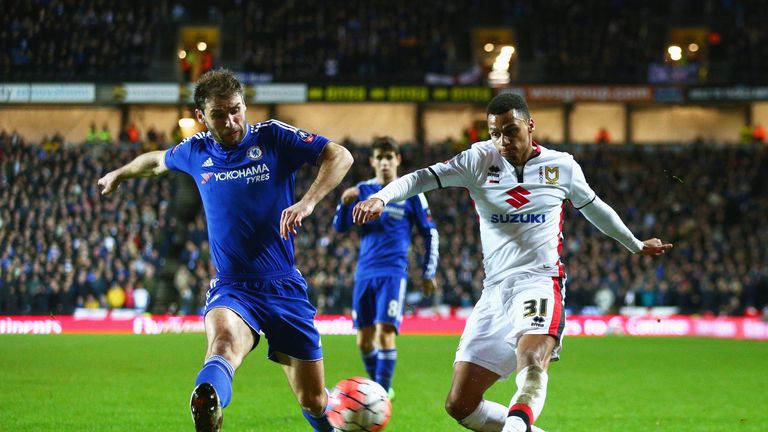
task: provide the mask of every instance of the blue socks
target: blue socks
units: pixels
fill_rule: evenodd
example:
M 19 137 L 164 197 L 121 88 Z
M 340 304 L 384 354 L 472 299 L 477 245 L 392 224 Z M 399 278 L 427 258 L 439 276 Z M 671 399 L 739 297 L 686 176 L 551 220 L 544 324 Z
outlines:
M 230 403 L 232 396 L 232 383 L 234 372 L 232 367 L 224 357 L 217 355 L 211 355 L 206 361 L 199 373 L 194 386 L 204 383 L 210 383 L 215 389 L 220 401 L 222 409 Z
M 222 409 L 230 403 L 232 396 L 232 383 L 234 372 L 232 367 L 224 357 L 217 355 L 211 355 L 206 361 L 199 373 L 195 382 L 195 386 L 205 383 L 210 383 L 215 389 L 220 401 Z M 313 428 L 315 432 L 333 432 L 333 428 L 328 421 L 326 414 L 328 408 L 328 406 L 320 417 L 316 417 L 306 411 L 302 411 L 304 416 Z
M 326 412 L 330 409 L 327 404 L 326 408 L 320 417 L 316 417 L 307 411 L 302 410 L 303 415 L 311 426 L 315 432 L 334 432 L 334 428 L 330 424 L 327 418 Z M 328 394 L 328 389 L 326 389 L 326 394 Z
M 379 383 L 387 392 L 390 389 L 397 359 L 397 348 L 394 349 L 380 350 L 378 354 L 375 381 Z
M 375 346 L 374 349 L 368 353 L 361 353 L 361 355 L 365 368 L 370 379 L 376 381 L 376 375 L 378 359 L 379 351 Z

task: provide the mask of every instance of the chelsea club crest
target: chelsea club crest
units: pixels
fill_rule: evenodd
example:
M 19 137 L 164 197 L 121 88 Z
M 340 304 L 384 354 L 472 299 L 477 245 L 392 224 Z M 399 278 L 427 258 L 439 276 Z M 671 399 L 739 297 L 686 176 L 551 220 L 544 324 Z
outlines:
M 263 153 L 261 149 L 258 145 L 250 147 L 247 151 L 247 157 L 252 160 L 254 161 L 258 161 L 259 160 L 263 157 Z

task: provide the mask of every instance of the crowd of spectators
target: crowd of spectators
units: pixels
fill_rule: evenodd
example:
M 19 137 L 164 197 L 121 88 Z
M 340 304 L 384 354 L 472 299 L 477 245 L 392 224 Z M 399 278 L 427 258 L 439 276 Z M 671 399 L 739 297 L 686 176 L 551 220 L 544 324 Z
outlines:
M 0 74 L 4 79 L 19 80 L 131 80 L 147 78 L 148 70 L 157 40 L 158 16 L 165 2 L 142 0 L 137 1 L 67 0 L 3 0 L 2 5 L 3 12 L 0 16 Z
M 521 66 L 523 82 L 590 83 L 641 83 L 647 81 L 650 63 L 664 63 L 669 43 L 685 44 L 681 64 L 699 61 L 705 82 L 752 84 L 765 83 L 765 63 L 768 58 L 768 29 L 763 25 L 768 15 L 762 2 L 740 2 L 728 0 L 658 2 L 550 0 L 546 1 L 432 0 L 418 2 L 383 0 L 364 2 L 327 1 L 309 5 L 304 2 L 268 0 L 260 2 L 245 2 L 241 18 L 244 32 L 242 55 L 244 69 L 291 79 L 350 79 L 372 77 L 378 79 L 419 80 L 428 73 L 455 74 L 471 69 L 479 63 L 481 45 L 495 40 L 476 40 L 475 28 L 507 28 L 512 30 L 516 53 L 514 62 Z M 703 31 L 700 50 L 693 52 L 687 50 L 688 41 L 666 40 L 672 28 L 692 28 Z
M 117 146 L 96 148 L 80 145 L 66 145 L 46 149 L 38 144 L 27 143 L 19 134 L 2 131 L 0 135 L 0 314 L 72 314 L 75 308 L 134 308 L 146 311 L 157 281 L 155 276 L 170 248 L 162 242 L 170 220 L 167 213 L 171 195 L 171 183 L 167 181 L 138 180 L 124 184 L 115 199 L 102 199 L 96 183 L 98 178 L 117 164 L 135 157 L 140 150 Z
M 203 304 L 209 279 L 214 276 L 204 215 L 195 211 L 184 220 L 171 211 L 180 188 L 191 187 L 177 181 L 185 176 L 175 174 L 159 179 L 143 179 L 126 182 L 115 197 L 100 197 L 96 181 L 101 174 L 135 157 L 139 149 L 117 146 L 96 152 L 83 145 L 66 145 L 46 150 L 39 144 L 26 143 L 17 133 L 0 133 L 0 314 L 68 314 L 78 307 L 129 307 L 161 312 L 198 313 Z M 735 315 L 754 313 L 768 304 L 768 230 L 761 229 L 768 206 L 768 151 L 762 146 L 718 146 L 696 143 L 689 145 L 546 145 L 575 154 L 593 188 L 616 210 L 639 238 L 658 236 L 675 244 L 675 250 L 658 260 L 634 255 L 593 227 L 570 206 L 565 207 L 563 260 L 568 271 L 566 304 L 571 312 L 617 313 L 622 306 L 674 306 L 684 313 Z M 484 276 L 477 218 L 467 193 L 462 189 L 449 189 L 426 194 L 439 232 L 441 255 L 437 273 L 438 293 L 425 299 L 418 290 L 423 240 L 415 234 L 407 297 L 408 311 L 440 305 L 470 307 L 479 297 Z M 340 190 L 372 177 L 367 146 L 346 142 L 357 160 L 341 186 L 317 207 L 296 238 L 296 263 L 308 279 L 312 298 L 322 313 L 348 312 L 359 246 L 359 231 L 337 234 L 331 225 Z M 454 155 L 458 144 L 451 142 L 426 146 L 403 144 L 401 174 Z M 154 304 L 150 299 L 157 294 L 160 274 L 166 275 L 169 302 Z M 297 195 L 303 194 L 314 177 L 312 166 L 298 174 Z
M 243 67 L 248 70 L 273 74 L 277 77 L 304 79 L 375 77 L 379 80 L 390 78 L 420 81 L 426 72 L 443 73 L 452 65 L 466 64 L 470 57 L 471 26 L 468 17 L 469 2 L 457 0 L 412 2 L 407 0 L 379 0 L 363 2 L 351 2 L 340 0 L 309 3 L 292 1 L 269 0 L 262 2 L 246 2 L 241 19 L 243 26 Z
M 520 70 L 526 82 L 640 83 L 648 80 L 648 65 L 665 61 L 671 28 L 693 28 L 702 47 L 694 53 L 684 49 L 682 63 L 699 62 L 704 83 L 764 84 L 768 47 L 767 10 L 763 3 L 726 0 L 643 2 L 591 0 L 508 1 L 470 0 L 398 0 L 301 2 L 294 0 L 145 0 L 126 2 L 95 0 L 6 0 L 0 18 L 0 70 L 5 78 L 28 80 L 62 79 L 115 80 L 174 79 L 182 75 L 166 69 L 168 77 L 148 76 L 152 60 L 173 64 L 178 35 L 172 29 L 185 25 L 207 24 L 221 27 L 221 45 L 213 55 L 216 63 L 242 72 L 263 74 L 277 80 L 336 80 L 346 82 L 374 77 L 378 81 L 422 82 L 427 73 L 454 75 L 477 67 L 483 54 L 479 47 L 486 41 L 476 39 L 475 28 L 511 28 L 516 49 L 513 70 Z

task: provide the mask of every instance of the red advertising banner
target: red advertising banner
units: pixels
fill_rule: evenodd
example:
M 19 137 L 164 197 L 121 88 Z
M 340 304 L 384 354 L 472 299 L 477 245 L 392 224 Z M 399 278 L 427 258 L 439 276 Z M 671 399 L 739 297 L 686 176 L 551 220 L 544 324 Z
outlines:
M 675 315 L 667 317 L 585 316 L 569 316 L 564 333 L 569 336 L 601 336 L 616 335 L 639 336 L 689 336 L 745 339 L 768 340 L 768 322 L 753 318 L 737 317 L 697 317 Z M 201 316 L 143 315 L 106 313 L 99 316 L 76 317 L 70 316 L 0 316 L 0 334 L 150 334 L 173 333 L 203 333 L 205 328 Z M 458 335 L 463 331 L 466 317 L 437 316 L 405 316 L 401 328 L 403 334 Z M 316 318 L 316 325 L 322 334 L 355 334 L 351 317 L 342 315 L 321 315 Z

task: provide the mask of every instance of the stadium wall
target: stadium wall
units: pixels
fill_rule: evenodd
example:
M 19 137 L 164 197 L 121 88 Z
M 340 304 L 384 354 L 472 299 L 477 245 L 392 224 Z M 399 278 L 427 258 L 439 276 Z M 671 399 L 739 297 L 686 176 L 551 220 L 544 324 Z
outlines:
M 389 103 L 383 104 L 369 103 L 349 104 L 313 103 L 311 104 L 286 104 L 277 106 L 277 118 L 285 122 L 307 130 L 327 136 L 336 142 L 340 142 L 347 138 L 357 142 L 369 142 L 376 136 L 388 135 L 399 141 L 412 141 L 416 135 L 416 105 L 405 103 Z
M 612 142 L 622 143 L 626 141 L 625 126 L 625 114 L 626 110 L 625 105 L 616 103 L 583 103 L 574 105 L 571 115 L 570 126 L 570 133 L 571 141 L 576 142 L 594 142 L 599 128 L 604 127 L 610 135 Z M 533 113 L 535 120 L 537 116 L 536 112 Z M 536 123 L 541 123 L 538 119 Z
M 760 103 L 754 103 L 752 106 L 752 113 L 751 111 L 752 119 L 752 124 L 757 125 L 761 125 L 764 127 L 768 127 L 768 102 L 764 102 Z
M 650 107 L 638 108 L 632 111 L 631 118 L 633 133 L 632 142 L 643 143 L 690 142 L 700 137 L 706 140 L 712 140 L 723 143 L 736 143 L 739 139 L 739 131 L 745 121 L 744 109 L 739 107 L 714 107 L 694 106 L 688 107 L 677 106 L 673 107 Z
M 0 130 L 5 130 L 9 132 L 16 131 L 30 142 L 40 142 L 45 137 L 49 137 L 56 133 L 60 133 L 69 142 L 84 142 L 91 123 L 95 123 L 100 130 L 105 123 L 116 139 L 120 127 L 121 113 L 118 107 L 59 106 L 15 106 L 0 109 Z
M 746 121 L 747 109 L 743 106 L 627 106 L 621 103 L 584 102 L 573 104 L 570 110 L 561 104 L 553 105 L 531 104 L 531 110 L 536 123 L 535 137 L 540 141 L 564 142 L 593 143 L 599 128 L 606 127 L 614 143 L 632 142 L 637 143 L 688 143 L 698 138 L 724 143 L 738 143 L 740 129 Z M 121 124 L 123 106 L 14 105 L 0 108 L 0 130 L 15 131 L 34 142 L 56 133 L 62 134 L 68 142 L 84 142 L 89 126 L 94 122 L 99 129 L 106 123 L 116 140 L 122 127 L 134 122 L 142 135 L 151 127 L 169 137 L 179 118 L 194 116 L 185 105 L 166 105 L 128 104 L 127 108 L 126 125 Z M 253 103 L 248 105 L 248 120 L 254 122 L 269 119 L 271 111 L 280 120 L 326 136 L 338 142 L 348 138 L 358 143 L 368 143 L 374 136 L 389 135 L 400 141 L 413 142 L 417 136 L 417 105 L 412 103 L 319 103 L 281 104 L 273 106 Z M 468 104 L 438 105 L 425 105 L 423 113 L 424 136 L 427 143 L 461 139 L 465 129 L 485 120 L 485 106 Z M 752 124 L 768 125 L 768 103 L 756 103 L 751 107 Z
M 530 105 L 530 109 L 535 122 L 535 128 L 534 137 L 540 141 L 563 142 L 565 139 L 565 124 L 564 109 L 561 107 Z
M 444 141 L 450 139 L 456 139 L 462 136 L 464 130 L 478 121 L 485 121 L 485 110 L 479 107 L 464 105 L 440 105 L 429 107 L 424 113 L 424 120 L 425 138 L 428 143 L 432 143 Z

